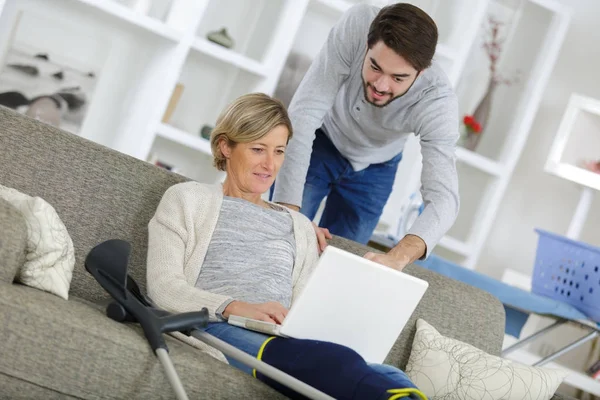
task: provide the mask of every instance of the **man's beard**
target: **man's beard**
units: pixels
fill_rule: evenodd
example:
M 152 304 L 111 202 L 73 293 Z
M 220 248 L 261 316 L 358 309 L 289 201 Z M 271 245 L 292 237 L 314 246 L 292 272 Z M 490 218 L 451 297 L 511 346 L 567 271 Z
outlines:
M 390 96 L 390 100 L 382 104 L 378 104 L 373 102 L 369 100 L 368 91 L 368 86 L 372 87 L 371 85 L 363 80 L 363 88 L 365 100 L 370 104 L 376 107 L 382 108 L 386 106 L 399 97 L 403 96 L 401 95 L 395 97 L 391 97 L 393 96 L 391 92 L 384 93 Z

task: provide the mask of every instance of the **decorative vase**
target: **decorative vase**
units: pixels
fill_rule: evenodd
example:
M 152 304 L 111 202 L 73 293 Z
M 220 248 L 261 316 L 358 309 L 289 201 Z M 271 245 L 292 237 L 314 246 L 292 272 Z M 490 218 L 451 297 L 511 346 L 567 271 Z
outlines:
M 497 86 L 496 82 L 492 79 L 490 79 L 486 91 L 476 108 L 473 114 L 473 118 L 481 125 L 482 129 L 479 133 L 472 132 L 468 133 L 465 142 L 465 148 L 475 151 L 483 133 L 487 130 L 487 125 L 491 110 L 493 97 Z
M 203 125 L 200 132 L 201 137 L 206 140 L 210 140 L 211 133 L 214 128 L 213 126 L 206 124 L 207 125 Z
M 207 39 L 224 47 L 228 48 L 232 48 L 234 44 L 233 40 L 228 34 L 226 28 L 221 28 L 220 30 L 207 33 Z

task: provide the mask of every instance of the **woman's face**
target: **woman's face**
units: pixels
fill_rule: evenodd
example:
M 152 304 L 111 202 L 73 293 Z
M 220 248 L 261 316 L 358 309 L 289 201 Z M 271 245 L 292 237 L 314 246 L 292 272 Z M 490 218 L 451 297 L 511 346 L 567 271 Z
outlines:
M 233 147 L 229 147 L 225 139 L 220 144 L 222 152 L 227 159 L 226 171 L 229 179 L 235 185 L 236 189 L 244 193 L 261 195 L 267 191 L 274 182 L 276 176 L 284 160 L 284 156 L 289 134 L 288 129 L 283 125 L 279 125 L 273 129 L 263 137 L 255 141 L 247 143 L 239 143 Z

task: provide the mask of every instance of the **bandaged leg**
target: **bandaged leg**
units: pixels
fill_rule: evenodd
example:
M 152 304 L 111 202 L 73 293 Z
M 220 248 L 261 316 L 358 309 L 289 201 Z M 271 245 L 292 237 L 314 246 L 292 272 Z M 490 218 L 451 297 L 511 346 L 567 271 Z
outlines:
M 359 354 L 349 348 L 331 343 L 306 340 L 275 338 L 268 338 L 259 350 L 257 358 L 338 399 L 378 399 L 393 400 L 402 398 L 422 400 L 426 398 L 415 386 L 402 371 L 391 366 L 367 364 Z M 254 371 L 254 376 L 291 398 L 298 399 L 304 398 L 286 387 Z

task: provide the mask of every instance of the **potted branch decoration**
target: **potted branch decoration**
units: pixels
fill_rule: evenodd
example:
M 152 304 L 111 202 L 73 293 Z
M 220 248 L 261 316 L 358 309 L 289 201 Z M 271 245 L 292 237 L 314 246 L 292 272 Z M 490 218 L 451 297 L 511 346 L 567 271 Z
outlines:
M 503 23 L 490 16 L 488 19 L 488 27 L 486 40 L 484 41 L 483 46 L 489 60 L 490 77 L 484 94 L 471 117 L 478 125 L 478 130 L 466 128 L 466 136 L 464 141 L 464 147 L 474 152 L 480 139 L 486 128 L 489 118 L 495 91 L 501 84 L 510 85 L 519 81 L 518 70 L 514 79 L 505 79 L 498 71 L 498 63 L 502 50 L 504 39 L 500 37 L 500 30 Z

